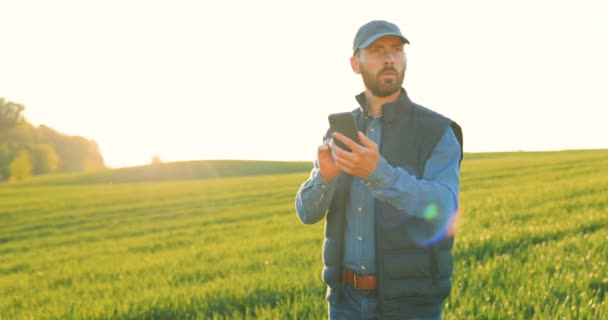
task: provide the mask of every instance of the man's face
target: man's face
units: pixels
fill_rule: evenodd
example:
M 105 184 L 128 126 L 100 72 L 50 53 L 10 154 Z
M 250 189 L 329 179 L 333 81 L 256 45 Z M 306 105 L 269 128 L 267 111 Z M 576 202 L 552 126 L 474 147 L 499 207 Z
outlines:
M 400 38 L 395 36 L 384 36 L 374 42 L 366 48 L 360 50 L 359 55 L 354 57 L 351 61 L 353 69 L 357 74 L 361 74 L 366 88 L 376 96 L 381 97 L 389 96 L 400 90 L 403 82 L 406 66 L 406 58 L 404 50 L 404 46 Z

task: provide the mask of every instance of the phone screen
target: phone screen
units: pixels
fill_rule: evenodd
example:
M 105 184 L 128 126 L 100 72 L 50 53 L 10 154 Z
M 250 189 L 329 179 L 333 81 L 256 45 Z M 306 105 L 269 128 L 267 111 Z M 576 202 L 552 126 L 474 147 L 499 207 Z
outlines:
M 328 118 L 330 126 L 331 132 L 339 132 L 346 136 L 355 142 L 360 143 L 358 137 L 358 130 L 355 119 L 354 115 L 350 112 L 344 112 L 342 113 L 338 113 L 330 114 Z M 334 139 L 334 143 L 344 150 L 351 152 L 352 150 L 337 139 Z

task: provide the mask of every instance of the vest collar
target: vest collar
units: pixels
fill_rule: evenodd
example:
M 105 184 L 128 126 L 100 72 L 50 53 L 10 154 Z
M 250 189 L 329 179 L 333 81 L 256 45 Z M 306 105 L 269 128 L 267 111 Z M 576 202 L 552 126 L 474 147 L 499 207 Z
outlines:
M 405 89 L 401 87 L 401 93 L 395 101 L 383 104 L 381 108 L 381 113 L 383 121 L 390 122 L 394 120 L 398 117 L 399 113 L 407 109 L 412 102 L 409 98 Z M 367 115 L 368 113 L 365 92 L 362 92 L 355 97 L 360 106 L 360 110 Z

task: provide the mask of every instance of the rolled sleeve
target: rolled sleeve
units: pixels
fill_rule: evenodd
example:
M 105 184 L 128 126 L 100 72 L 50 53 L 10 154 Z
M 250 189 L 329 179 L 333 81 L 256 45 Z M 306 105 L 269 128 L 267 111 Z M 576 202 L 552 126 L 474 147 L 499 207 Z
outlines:
M 312 224 L 321 220 L 325 215 L 329 207 L 332 198 L 337 187 L 338 177 L 328 180 L 324 180 L 321 175 L 317 164 L 315 160 L 315 166 L 312 170 L 308 180 L 301 185 L 296 195 L 296 212 L 301 222 L 305 224 Z
M 376 199 L 388 202 L 408 215 L 424 217 L 426 208 L 430 203 L 439 206 L 439 215 L 448 218 L 458 206 L 459 173 L 461 153 L 459 144 L 452 129 L 448 128 L 434 149 L 426 163 L 422 179 L 418 179 L 401 168 L 396 168 L 389 164 L 385 159 L 381 158 L 373 172 L 362 181 L 368 187 Z
M 385 159 L 381 157 L 373 172 L 367 177 L 362 180 L 365 185 L 371 188 L 376 189 L 382 189 L 388 187 L 394 179 L 396 172 L 395 168 L 390 165 Z

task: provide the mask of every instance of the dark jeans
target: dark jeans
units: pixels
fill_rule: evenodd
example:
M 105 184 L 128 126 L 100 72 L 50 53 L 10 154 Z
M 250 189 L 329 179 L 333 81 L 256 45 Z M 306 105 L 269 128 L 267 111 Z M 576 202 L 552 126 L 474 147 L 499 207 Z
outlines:
M 359 319 L 363 320 L 382 319 L 379 313 L 378 302 L 376 291 L 367 291 L 356 289 L 349 285 L 343 285 L 344 298 L 340 303 L 330 302 L 328 303 L 330 320 L 355 320 Z M 410 320 L 441 320 L 441 316 L 436 318 L 412 319 Z

